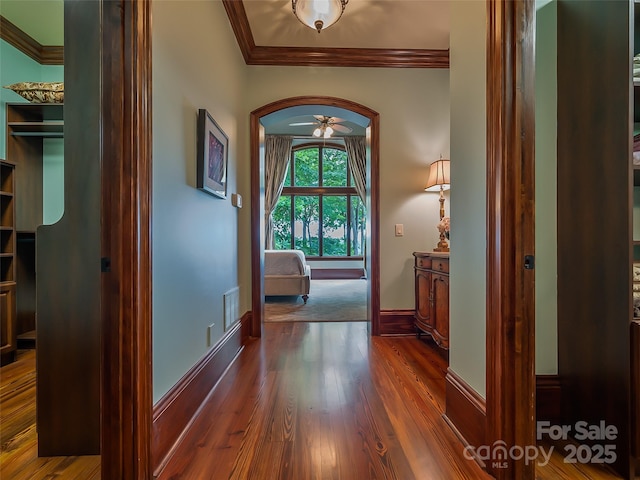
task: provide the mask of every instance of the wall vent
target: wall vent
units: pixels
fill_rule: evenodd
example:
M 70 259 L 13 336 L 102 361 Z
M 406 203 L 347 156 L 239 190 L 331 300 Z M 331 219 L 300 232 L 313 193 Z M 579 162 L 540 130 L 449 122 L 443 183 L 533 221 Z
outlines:
M 223 297 L 224 309 L 224 330 L 226 331 L 232 326 L 239 320 L 239 287 L 235 287 L 225 293 Z

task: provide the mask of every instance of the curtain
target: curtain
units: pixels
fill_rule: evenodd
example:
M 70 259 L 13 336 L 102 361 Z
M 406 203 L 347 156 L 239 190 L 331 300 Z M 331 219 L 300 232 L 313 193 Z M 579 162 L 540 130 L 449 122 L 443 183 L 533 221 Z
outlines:
M 275 240 L 272 215 L 282 191 L 288 168 L 293 137 L 289 136 L 271 135 L 266 135 L 265 140 L 265 239 L 266 240 L 265 249 L 273 249 L 275 244 Z
M 356 136 L 352 137 L 344 136 L 344 140 L 348 158 L 349 169 L 354 181 L 354 186 L 365 207 L 366 205 L 366 146 L 365 137 L 361 136 Z M 364 246 L 363 265 L 363 277 L 367 278 L 366 241 Z
M 351 137 L 345 136 L 344 139 L 348 160 L 349 169 L 354 181 L 356 190 L 363 203 L 366 204 L 366 148 L 365 137 L 361 136 L 355 136 Z

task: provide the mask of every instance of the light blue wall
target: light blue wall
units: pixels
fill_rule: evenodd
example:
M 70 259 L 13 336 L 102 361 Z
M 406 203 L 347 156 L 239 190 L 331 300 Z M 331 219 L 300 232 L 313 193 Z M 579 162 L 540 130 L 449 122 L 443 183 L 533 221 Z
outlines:
M 536 262 L 535 286 L 536 294 L 535 305 L 536 327 L 535 356 L 536 374 L 557 374 L 557 197 L 556 193 L 557 189 L 557 2 L 553 0 L 545 0 L 536 2 L 536 53 L 535 148 L 536 155 L 535 162 L 536 189 L 535 194 L 535 250 Z
M 63 139 L 46 139 L 44 146 L 43 169 L 43 217 L 44 223 L 55 223 L 61 216 L 63 212 L 64 190 L 63 174 L 64 168 Z M 2 87 L 15 83 L 25 81 L 64 81 L 64 66 L 41 65 L 3 40 L 0 40 L 0 83 Z M 10 89 L 0 88 L 0 158 L 6 158 L 6 103 L 28 102 Z
M 221 2 L 183 1 L 161 1 L 152 3 L 153 25 L 153 224 L 152 228 L 153 272 L 153 398 L 155 403 L 224 336 L 223 294 L 233 288 L 249 289 L 249 282 L 242 284 L 238 274 L 238 209 L 231 205 L 230 196 L 235 192 L 239 173 L 238 164 L 244 158 L 243 147 L 248 138 L 248 114 L 242 106 L 246 67 Z M 228 176 L 228 199 L 216 198 L 196 188 L 196 139 L 197 113 L 200 108 L 207 109 L 229 139 Z M 211 341 L 207 343 L 207 327 L 213 323 Z M 245 305 L 240 308 L 241 315 L 249 307 Z
M 380 219 L 381 303 L 383 309 L 409 309 L 414 307 L 413 250 L 431 250 L 437 243 L 438 195 L 423 192 L 429 164 L 441 156 L 449 154 L 449 71 L 445 69 L 391 69 L 245 66 L 221 2 L 163 2 L 153 2 L 153 123 L 154 127 L 153 240 L 153 338 L 154 402 L 169 390 L 208 350 L 205 333 L 208 323 L 215 322 L 214 342 L 221 337 L 221 295 L 237 283 L 242 298 L 241 313 L 251 309 L 250 260 L 250 209 L 249 112 L 279 99 L 303 95 L 340 97 L 363 104 L 379 113 L 381 119 L 380 142 Z M 227 201 L 215 199 L 194 189 L 195 165 L 195 110 L 207 107 L 229 137 L 231 186 L 245 197 L 244 209 L 233 209 Z M 404 223 L 404 237 L 394 237 L 395 223 Z M 211 45 L 215 45 L 215 55 L 211 55 Z
M 473 0 L 451 2 L 450 66 L 451 128 L 451 227 L 450 288 L 450 368 L 480 395 L 485 397 L 486 356 L 486 125 L 486 3 Z
M 43 224 L 54 224 L 61 218 L 64 212 L 64 139 L 44 139 L 43 148 Z
M 2 87 L 15 83 L 26 81 L 64 81 L 64 67 L 52 65 L 41 65 L 3 40 L 0 40 L 0 83 Z M 28 102 L 13 91 L 4 88 L 0 88 L 0 122 L 2 135 L 0 135 L 0 158 L 5 158 L 6 150 L 5 142 L 6 140 L 6 103 Z

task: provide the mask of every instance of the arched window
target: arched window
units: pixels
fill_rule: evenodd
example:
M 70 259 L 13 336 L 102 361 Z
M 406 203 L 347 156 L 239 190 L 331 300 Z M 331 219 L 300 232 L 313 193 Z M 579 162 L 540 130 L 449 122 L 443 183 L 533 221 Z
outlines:
M 307 257 L 337 257 L 362 258 L 366 223 L 365 207 L 355 189 L 348 167 L 348 157 L 343 144 L 314 143 L 295 146 L 292 150 L 289 168 L 282 192 L 273 215 L 276 249 L 301 249 Z

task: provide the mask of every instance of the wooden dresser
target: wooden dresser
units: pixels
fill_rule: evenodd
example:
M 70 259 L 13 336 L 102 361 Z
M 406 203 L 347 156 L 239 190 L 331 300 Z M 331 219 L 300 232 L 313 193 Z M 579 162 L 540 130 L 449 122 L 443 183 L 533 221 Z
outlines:
M 418 337 L 423 333 L 429 334 L 439 346 L 445 349 L 449 349 L 449 254 L 432 252 L 414 252 L 415 262 L 414 266 L 415 274 L 415 324 Z

